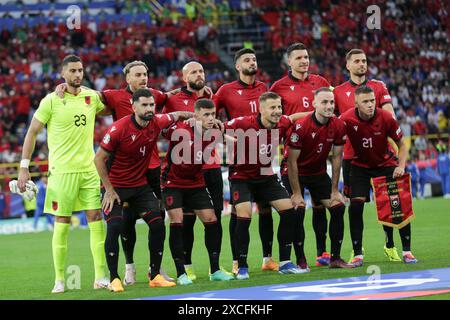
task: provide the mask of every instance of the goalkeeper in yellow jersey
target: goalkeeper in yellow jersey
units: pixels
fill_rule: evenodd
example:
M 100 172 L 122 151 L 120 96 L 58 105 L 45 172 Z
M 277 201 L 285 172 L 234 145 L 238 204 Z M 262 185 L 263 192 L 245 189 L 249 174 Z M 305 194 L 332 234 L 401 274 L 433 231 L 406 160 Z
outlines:
M 30 175 L 28 167 L 35 145 L 37 134 L 46 124 L 47 128 L 47 140 L 49 152 L 49 162 L 48 185 L 45 203 L 44 212 L 55 215 L 55 222 L 52 243 L 53 258 L 55 273 L 55 286 L 51 293 L 63 293 L 65 288 L 65 270 L 67 251 L 67 242 L 72 212 L 85 210 L 90 231 L 90 245 L 94 263 L 95 274 L 94 289 L 109 287 L 109 281 L 105 276 L 105 253 L 104 249 L 105 235 L 105 225 L 100 210 L 101 206 L 100 193 L 100 180 L 93 161 L 94 157 L 93 137 L 96 114 L 105 108 L 95 91 L 81 87 L 83 76 L 83 66 L 80 58 L 74 55 L 68 55 L 63 60 L 61 74 L 67 84 L 67 89 L 63 98 L 59 98 L 55 93 L 48 94 L 41 102 L 32 120 L 24 141 L 17 185 L 20 192 L 25 192 Z

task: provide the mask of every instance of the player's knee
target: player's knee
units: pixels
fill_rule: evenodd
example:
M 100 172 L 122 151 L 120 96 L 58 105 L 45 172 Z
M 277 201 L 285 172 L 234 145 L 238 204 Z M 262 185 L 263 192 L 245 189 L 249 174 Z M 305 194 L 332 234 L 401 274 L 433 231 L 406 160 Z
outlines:
M 204 212 L 200 215 L 203 223 L 212 223 L 217 221 L 217 218 L 214 212 L 215 211 L 209 210 L 205 212 Z
M 102 220 L 102 215 L 100 209 L 96 209 L 98 210 L 86 210 L 86 217 L 88 222 L 94 222 Z
M 156 234 L 161 234 L 165 233 L 165 228 L 164 223 L 161 217 L 155 217 L 154 219 L 148 222 L 148 223 L 151 233 Z

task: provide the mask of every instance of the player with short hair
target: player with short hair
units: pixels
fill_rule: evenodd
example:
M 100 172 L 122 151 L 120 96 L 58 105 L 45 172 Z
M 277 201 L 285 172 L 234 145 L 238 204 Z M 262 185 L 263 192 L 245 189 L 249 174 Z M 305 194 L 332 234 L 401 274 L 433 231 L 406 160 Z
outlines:
M 254 50 L 249 48 L 242 48 L 236 52 L 234 58 L 235 68 L 238 73 L 238 80 L 225 84 L 219 88 L 213 98 L 217 108 L 217 114 L 223 108 L 229 121 L 238 117 L 255 115 L 259 115 L 259 96 L 267 91 L 267 86 L 263 82 L 256 80 L 256 76 L 258 69 L 256 54 Z M 266 201 L 257 202 L 259 214 L 259 231 L 262 245 L 263 257 L 262 270 L 274 271 L 278 271 L 278 265 L 272 258 L 273 228 L 273 224 L 272 209 Z M 238 250 L 235 242 L 236 236 L 236 231 L 237 217 L 233 205 L 229 225 L 230 241 L 233 259 L 233 273 L 237 274 L 238 268 Z M 229 171 L 229 176 L 233 173 Z
M 356 267 L 362 266 L 364 257 L 362 248 L 363 230 L 363 218 L 364 202 L 370 201 L 370 179 L 375 177 L 384 176 L 401 177 L 404 173 L 407 154 L 407 149 L 402 137 L 402 132 L 397 122 L 391 113 L 376 106 L 376 98 L 374 90 L 368 86 L 362 86 L 355 90 L 355 108 L 346 111 L 340 117 L 346 125 L 346 133 L 354 151 L 354 156 L 351 163 L 350 180 L 350 218 L 351 234 L 354 256 L 351 262 Z M 399 230 L 403 248 L 403 262 L 408 263 L 416 263 L 417 259 L 411 254 L 411 225 L 408 224 Z M 392 253 L 390 261 L 401 261 L 394 244 L 392 227 L 382 226 L 387 236 L 385 249 L 391 249 Z M 398 158 L 389 147 L 388 136 L 398 145 Z
M 272 166 L 272 160 L 277 152 L 280 141 L 285 136 L 293 121 L 297 119 L 297 115 L 286 116 L 282 114 L 281 98 L 274 92 L 265 92 L 259 98 L 260 113 L 256 115 L 236 118 L 225 123 L 226 134 L 237 139 L 237 154 L 233 155 L 234 167 L 230 174 L 231 186 L 231 193 L 237 216 L 236 231 L 239 269 L 237 275 L 237 279 L 244 280 L 249 278 L 247 259 L 250 238 L 249 229 L 252 213 L 251 202 L 266 201 L 280 213 L 280 221 L 277 236 L 279 244 L 280 264 L 279 273 L 283 274 L 308 272 L 291 263 L 290 259 L 292 243 L 294 239 L 296 214 L 289 196 L 286 190 L 273 170 Z
M 196 61 L 192 61 L 183 66 L 182 70 L 183 74 L 183 80 L 187 86 L 181 88 L 180 92 L 171 96 L 167 101 L 163 112 L 170 112 L 182 110 L 193 112 L 195 103 L 200 99 L 212 97 L 205 84 L 205 73 L 202 65 Z M 221 218 L 223 207 L 223 183 L 220 158 L 211 163 L 205 163 L 203 167 L 203 173 L 207 188 L 213 201 L 214 209 L 217 218 L 218 224 L 220 244 L 222 243 L 222 231 Z M 196 280 L 196 275 L 192 263 L 192 252 L 194 240 L 194 227 L 196 220 L 196 216 L 193 212 L 192 208 L 183 208 L 184 215 L 183 222 L 183 246 L 185 266 L 185 270 L 188 276 L 192 280 Z M 224 268 L 220 267 L 222 271 L 227 272 Z
M 208 164 L 214 156 L 214 146 L 210 146 L 210 141 L 204 137 L 216 131 L 212 128 L 218 124 L 215 114 L 215 105 L 211 99 L 198 99 L 194 105 L 196 123 L 192 125 L 188 122 L 178 122 L 167 130 L 164 135 L 170 142 L 163 166 L 161 180 L 163 198 L 170 220 L 170 227 L 169 244 L 177 271 L 177 283 L 181 285 L 188 285 L 193 283 L 186 273 L 183 249 L 183 225 L 184 221 L 183 208 L 191 208 L 203 223 L 205 228 L 205 244 L 208 251 L 210 263 L 210 281 L 227 281 L 235 278 L 220 269 L 219 262 L 221 240 L 218 219 L 214 211 L 214 205 L 206 184 L 203 171 L 205 160 Z M 216 133 L 221 137 L 221 131 Z
M 118 237 L 123 233 L 123 216 L 127 214 L 142 218 L 149 225 L 150 277 L 149 287 L 168 287 L 176 285 L 160 276 L 160 269 L 164 247 L 165 231 L 164 222 L 161 216 L 157 197 L 145 178 L 152 151 L 161 131 L 172 124 L 180 118 L 186 118 L 193 115 L 186 112 L 181 112 L 162 115 L 155 115 L 155 100 L 151 91 L 146 88 L 136 90 L 132 96 L 134 113 L 115 122 L 109 128 L 102 141 L 95 158 L 95 164 L 104 186 L 102 206 L 107 224 L 107 235 L 105 245 L 105 253 L 110 272 L 111 290 L 115 292 L 120 292 L 124 290 L 117 270 L 119 249 Z M 129 205 L 129 210 L 122 211 L 125 200 Z
M 102 101 L 105 105 L 105 109 L 98 114 L 104 116 L 111 115 L 114 121 L 116 121 L 133 114 L 132 100 L 132 96 L 135 91 L 139 89 L 148 87 L 148 67 L 143 61 L 135 60 L 126 65 L 123 70 L 127 86 L 121 89 L 107 89 L 100 92 L 96 91 Z M 136 232 L 135 228 L 136 220 L 140 217 L 132 214 L 124 214 L 123 219 L 124 233 L 121 238 L 122 245 L 126 261 L 123 285 L 133 285 L 136 281 L 136 270 L 133 257 L 136 240 Z M 154 144 L 146 175 L 148 183 L 155 193 L 158 199 L 161 200 L 160 181 L 160 167 L 161 165 L 157 145 Z M 176 90 L 165 93 L 153 88 L 148 88 L 152 93 L 154 97 L 156 105 L 156 111 L 161 110 L 169 97 L 176 92 Z M 66 88 L 66 84 L 61 84 L 56 87 L 57 94 L 62 96 Z M 165 218 L 165 212 L 161 201 L 160 204 L 161 217 Z M 162 270 L 161 273 L 167 280 L 173 280 Z M 126 213 L 129 204 L 125 203 L 123 209 Z M 150 281 L 150 270 L 148 276 Z
M 334 89 L 335 101 L 335 109 L 337 115 L 342 114 L 348 110 L 355 108 L 355 90 L 362 86 L 368 86 L 373 89 L 375 96 L 375 106 L 390 112 L 395 118 L 391 97 L 387 89 L 385 84 L 381 81 L 373 79 L 368 79 L 366 74 L 368 69 L 366 55 L 363 50 L 354 48 L 350 50 L 346 55 L 346 68 L 349 72 L 350 76 L 349 80 L 341 84 Z M 348 140 L 344 147 L 342 164 L 344 185 L 344 195 L 348 197 L 350 193 L 349 189 L 351 165 L 352 160 L 354 156 L 354 152 L 349 140 Z M 386 247 L 385 252 L 391 262 L 399 259 L 394 248 Z M 353 213 L 349 211 L 350 228 L 353 228 L 353 220 L 358 218 L 353 218 Z M 350 262 L 355 255 L 352 251 Z M 389 244 L 394 240 L 390 238 L 388 240 Z M 391 237 L 389 232 L 386 237 Z
M 315 91 L 314 98 L 312 102 L 315 110 L 312 114 L 298 120 L 293 126 L 293 130 L 288 141 L 289 150 L 288 155 L 288 177 L 282 176 L 283 182 L 292 196 L 293 205 L 298 208 L 299 214 L 304 217 L 305 203 L 303 196 L 305 187 L 309 189 L 313 201 L 317 204 L 321 203 L 329 210 L 331 218 L 330 223 L 331 255 L 329 268 L 352 268 L 353 266 L 345 263 L 339 255 L 344 234 L 344 216 L 345 208 L 342 196 L 339 192 L 338 187 L 342 156 L 342 150 L 346 140 L 345 126 L 343 122 L 334 116 L 334 96 L 332 90 L 328 87 L 322 87 Z M 309 270 L 303 250 L 297 256 L 297 263 L 300 268 Z M 332 179 L 327 173 L 327 158 L 331 150 L 333 150 L 332 165 Z M 304 232 L 300 240 L 302 244 L 304 240 Z M 303 228 L 298 228 L 303 232 Z
M 61 293 L 65 291 L 65 269 L 67 253 L 67 242 L 72 212 L 85 210 L 90 231 L 90 243 L 94 264 L 95 274 L 94 289 L 107 287 L 109 282 L 105 275 L 105 256 L 104 251 L 105 229 L 100 210 L 101 206 L 100 197 L 100 180 L 93 162 L 94 154 L 93 137 L 96 114 L 103 110 L 104 106 L 95 91 L 81 87 L 81 82 L 84 74 L 82 60 L 74 55 L 68 55 L 63 60 L 61 74 L 67 84 L 67 91 L 61 99 L 54 93 L 48 94 L 41 102 L 32 120 L 24 141 L 21 164 L 19 170 L 18 186 L 23 193 L 25 185 L 30 176 L 28 167 L 35 144 L 37 134 L 47 124 L 47 140 L 49 152 L 49 163 L 48 184 L 44 212 L 55 215 L 55 220 L 52 244 L 53 258 L 55 273 L 55 285 L 51 293 Z
M 290 68 L 289 74 L 276 81 L 269 90 L 279 94 L 282 98 L 283 114 L 288 115 L 295 113 L 301 113 L 305 117 L 315 112 L 312 104 L 314 97 L 314 91 L 323 87 L 331 87 L 328 81 L 320 75 L 308 73 L 310 62 L 309 55 L 306 46 L 302 43 L 293 43 L 287 49 L 288 64 Z M 316 266 L 324 266 L 329 265 L 330 259 L 330 255 L 326 249 L 326 242 L 328 225 L 325 207 L 320 203 L 313 203 L 313 210 L 312 222 L 316 240 Z M 288 148 L 286 144 L 283 153 L 284 155 L 280 170 L 281 174 L 286 182 L 288 179 L 288 170 L 287 166 Z M 302 256 L 304 252 L 303 248 L 305 240 L 297 239 L 294 243 L 293 247 L 298 256 Z M 304 212 L 299 212 L 300 221 L 298 221 L 299 227 L 304 230 L 303 222 L 304 218 Z M 303 265 L 304 261 L 302 260 L 298 262 Z

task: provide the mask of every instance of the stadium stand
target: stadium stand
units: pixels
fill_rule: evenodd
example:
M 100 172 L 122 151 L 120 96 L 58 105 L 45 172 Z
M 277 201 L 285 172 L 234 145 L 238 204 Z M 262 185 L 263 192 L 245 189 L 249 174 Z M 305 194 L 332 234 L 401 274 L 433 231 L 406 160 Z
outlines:
M 356 46 L 366 51 L 369 61 L 369 77 L 384 80 L 390 92 L 397 117 L 406 136 L 410 136 L 410 158 L 424 161 L 437 158 L 435 146 L 439 139 L 448 147 L 450 90 L 449 80 L 450 46 L 450 15 L 444 1 L 385 1 L 380 4 L 383 13 L 381 30 L 369 30 L 366 26 L 366 9 L 371 1 L 270 1 L 266 0 L 198 1 L 173 0 L 157 1 L 81 1 L 59 0 L 50 1 L 25 0 L 0 2 L 0 164 L 0 182 L 4 190 L 8 180 L 16 171 L 16 167 L 8 165 L 20 161 L 21 146 L 28 124 L 41 99 L 61 81 L 56 66 L 63 56 L 74 52 L 82 57 L 85 67 L 85 85 L 99 90 L 125 87 L 125 81 L 120 69 L 131 60 L 143 60 L 150 68 L 150 86 L 166 91 L 180 86 L 180 69 L 187 61 L 196 60 L 204 64 L 208 85 L 215 91 L 224 83 L 234 80 L 232 56 L 236 50 L 244 46 L 251 46 L 257 51 L 260 70 L 259 79 L 270 84 L 287 72 L 285 50 L 289 44 L 299 41 L 307 45 L 311 59 L 310 72 L 321 74 L 334 86 L 346 81 L 345 53 Z M 71 13 L 66 10 L 71 5 L 78 5 L 81 11 L 81 30 L 68 30 L 65 23 Z M 35 162 L 45 160 L 47 156 L 45 132 L 39 136 L 34 155 Z M 95 134 L 96 146 L 111 119 L 99 118 Z M 46 172 L 45 161 L 35 167 L 35 171 Z

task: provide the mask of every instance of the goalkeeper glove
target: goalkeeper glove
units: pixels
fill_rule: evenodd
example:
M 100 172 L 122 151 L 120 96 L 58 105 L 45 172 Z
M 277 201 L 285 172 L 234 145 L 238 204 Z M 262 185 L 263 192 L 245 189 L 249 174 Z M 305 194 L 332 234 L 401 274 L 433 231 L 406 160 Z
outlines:
M 18 182 L 17 180 L 13 180 L 9 182 L 9 187 L 11 192 L 14 193 L 21 195 L 26 200 L 30 201 L 36 196 L 38 192 L 38 188 L 37 187 L 32 180 L 28 180 L 26 183 L 26 188 L 25 192 L 20 192 L 20 190 L 18 186 Z

